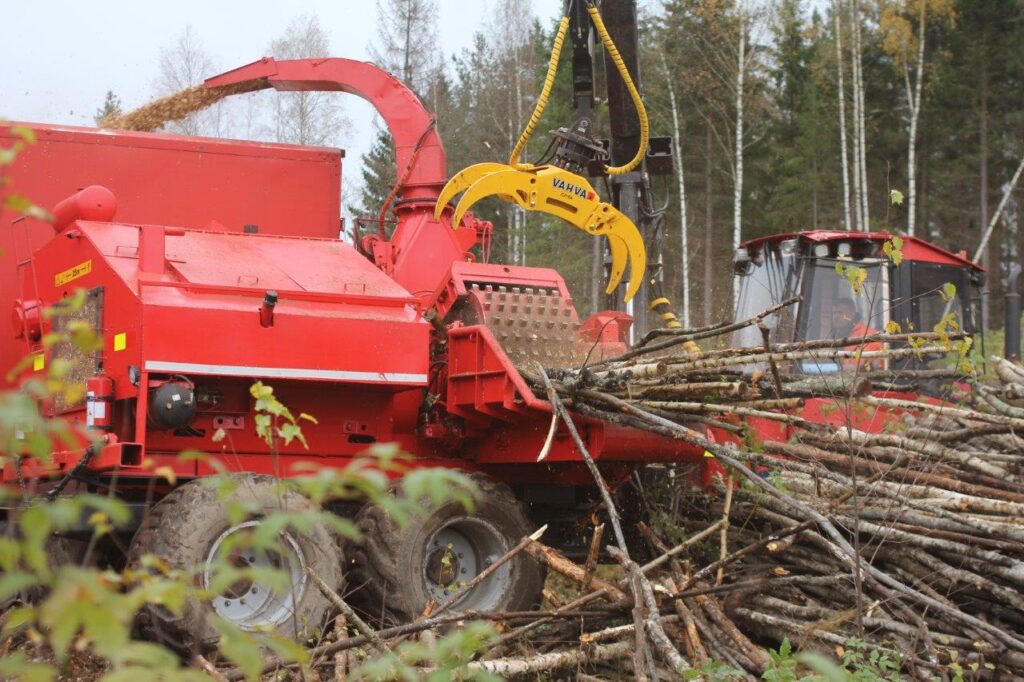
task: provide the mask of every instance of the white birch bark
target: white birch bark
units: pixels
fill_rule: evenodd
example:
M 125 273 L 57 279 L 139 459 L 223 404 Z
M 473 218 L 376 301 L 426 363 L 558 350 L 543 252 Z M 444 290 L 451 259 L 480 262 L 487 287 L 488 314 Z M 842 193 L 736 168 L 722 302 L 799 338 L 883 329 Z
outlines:
M 920 0 L 921 6 L 916 78 L 915 88 L 911 102 L 911 112 L 908 146 L 908 191 L 907 196 L 908 206 L 907 233 L 912 236 L 915 234 L 916 206 L 916 138 L 921 102 L 921 97 L 923 78 L 925 41 L 926 1 Z M 908 90 L 908 98 L 910 94 Z
M 681 264 L 682 293 L 681 310 L 681 321 L 684 328 L 690 328 L 690 291 L 689 268 L 688 226 L 684 166 L 681 141 L 682 136 L 676 96 L 663 51 L 661 57 L 663 69 L 669 94 L 673 126 L 672 140 L 673 146 L 673 153 L 676 163 L 676 175 L 679 197 L 681 252 L 680 258 Z
M 855 11 L 854 31 L 856 50 L 856 87 L 855 94 L 859 102 L 858 112 L 859 144 L 860 159 L 862 215 L 863 219 L 861 227 L 862 231 L 870 231 L 869 198 L 869 187 L 867 177 L 866 138 L 866 110 L 864 94 L 863 69 L 863 47 L 861 25 L 861 13 L 859 0 L 853 0 Z
M 999 219 L 1007 204 L 1009 199 L 1021 176 L 1024 171 L 1024 159 L 1023 157 L 1014 174 L 1008 184 L 1004 186 L 1004 191 L 1001 199 L 986 228 L 973 259 L 975 262 L 979 262 L 986 251 L 989 239 Z
M 844 229 L 849 232 L 852 228 L 850 206 L 850 185 L 847 149 L 845 91 L 840 18 L 841 6 L 838 0 L 835 4 L 834 15 L 838 84 L 838 96 L 840 123 L 841 165 L 843 188 Z
M 862 232 L 864 223 L 861 176 L 861 160 L 859 138 L 860 102 L 857 89 L 857 78 L 858 66 L 860 62 L 857 47 L 855 26 L 857 22 L 857 18 L 853 0 L 848 0 L 847 4 L 850 24 L 850 51 L 852 110 L 852 121 L 851 140 L 853 163 L 852 173 L 854 206 L 854 230 Z
M 736 158 L 734 192 L 734 201 L 733 252 L 738 248 L 742 237 L 742 202 L 743 180 L 743 147 L 744 101 L 743 95 L 744 87 L 744 78 L 746 63 L 746 13 L 741 9 L 739 15 L 739 40 L 736 91 L 736 120 L 735 153 Z M 734 284 L 732 294 L 732 305 L 735 312 L 738 302 L 738 288 Z

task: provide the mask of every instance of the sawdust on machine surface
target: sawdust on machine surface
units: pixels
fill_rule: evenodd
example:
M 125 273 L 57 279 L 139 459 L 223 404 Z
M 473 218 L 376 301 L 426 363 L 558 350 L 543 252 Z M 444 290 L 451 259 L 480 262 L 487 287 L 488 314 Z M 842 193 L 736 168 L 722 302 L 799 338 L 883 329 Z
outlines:
M 109 116 L 98 122 L 101 128 L 149 132 L 157 130 L 168 123 L 181 120 L 191 114 L 206 108 L 229 96 L 254 91 L 265 87 L 259 80 L 231 85 L 211 88 L 200 85 L 192 87 L 153 101 L 126 114 L 119 116 Z

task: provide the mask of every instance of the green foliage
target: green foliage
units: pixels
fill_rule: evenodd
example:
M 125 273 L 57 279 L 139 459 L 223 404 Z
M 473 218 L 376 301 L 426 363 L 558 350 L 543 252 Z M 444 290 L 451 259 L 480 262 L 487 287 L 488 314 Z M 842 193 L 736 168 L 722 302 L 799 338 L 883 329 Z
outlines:
M 770 665 L 760 678 L 769 682 L 899 682 L 902 659 L 899 653 L 893 650 L 874 647 L 857 638 L 850 638 L 844 647 L 838 647 L 837 652 L 842 659 L 838 662 L 815 651 L 795 652 L 790 640 L 786 637 L 777 650 L 769 650 Z
M 945 282 L 939 292 L 942 299 L 946 302 L 952 301 L 956 295 L 956 286 L 949 282 Z
M 984 675 L 980 674 L 982 670 L 989 671 L 995 670 L 995 665 L 990 662 L 974 661 L 967 663 L 960 660 L 959 656 L 959 652 L 952 648 L 945 652 L 945 658 L 948 659 L 947 668 L 952 682 L 965 682 L 965 680 L 985 679 Z
M 36 143 L 35 131 L 28 127 L 20 125 L 14 125 L 10 127 L 10 133 L 15 139 L 7 146 L 0 145 L 0 205 L 7 209 L 19 214 L 46 222 L 52 221 L 52 217 L 49 212 L 33 203 L 30 198 L 16 192 L 9 190 L 10 180 L 4 169 L 13 164 L 21 152 L 31 145 Z M 4 119 L 0 119 L 0 124 L 5 123 Z
M 353 679 L 382 680 L 397 680 L 441 682 L 449 680 L 465 680 L 494 681 L 502 679 L 482 671 L 468 671 L 466 665 L 475 654 L 487 648 L 498 635 L 490 624 L 480 623 L 469 623 L 464 627 L 449 633 L 432 645 L 416 642 L 406 642 L 397 647 L 391 656 L 382 656 L 363 665 L 352 673 Z M 424 674 L 420 667 L 432 668 L 430 674 Z
M 899 266 L 902 262 L 903 258 L 903 251 L 902 253 L 903 241 L 899 236 L 894 236 L 890 239 L 883 243 L 883 253 L 895 266 Z
M 257 433 L 271 448 L 275 448 L 279 439 L 284 441 L 285 446 L 290 445 L 293 440 L 297 440 L 308 450 L 308 444 L 299 424 L 299 421 L 318 422 L 313 416 L 303 413 L 297 417 L 273 395 L 273 388 L 258 381 L 250 387 L 250 394 L 256 399 L 255 408 L 257 415 L 255 419 Z
M 902 665 L 902 656 L 898 651 L 873 647 L 866 642 L 857 638 L 852 638 L 846 642 L 842 656 L 843 669 L 849 670 L 853 674 L 843 679 L 858 681 L 884 680 L 894 682 L 899 682 Z
M 699 669 L 692 669 L 684 673 L 684 679 L 691 680 L 707 680 L 710 682 L 727 682 L 733 680 L 744 680 L 748 679 L 748 675 L 743 671 L 726 665 L 716 661 L 709 661 Z
M 868 274 L 866 269 L 852 265 L 847 265 L 837 262 L 835 266 L 835 270 L 838 275 L 848 281 L 854 294 L 859 294 L 861 293 Z
M 471 512 L 474 504 L 473 493 L 475 489 L 465 475 L 453 470 L 443 469 L 416 469 L 404 475 L 401 483 L 405 497 L 410 500 L 421 500 L 427 497 L 434 505 L 453 499 L 464 505 Z
M 770 660 L 769 666 L 761 677 L 768 682 L 789 682 L 793 680 L 802 679 L 797 674 L 799 663 L 794 654 L 790 640 L 785 638 L 778 649 L 768 651 Z
M 119 572 L 53 564 L 46 545 L 53 532 L 64 530 L 81 518 L 89 518 L 96 537 L 130 520 L 128 505 L 114 498 L 80 494 L 59 498 L 51 503 L 35 501 L 20 513 L 18 538 L 0 538 L 0 600 L 28 589 L 38 589 L 47 595 L 41 602 L 10 611 L 4 632 L 21 635 L 34 644 L 46 644 L 53 652 L 57 667 L 69 654 L 87 650 L 111 667 L 107 679 L 127 679 L 130 675 L 159 676 L 165 679 L 197 679 L 195 671 L 181 668 L 179 658 L 159 645 L 131 640 L 132 623 L 141 609 L 155 605 L 179 614 L 189 599 L 207 600 L 242 581 L 257 583 L 283 595 L 290 589 L 289 577 L 283 569 L 236 565 L 231 558 L 233 549 L 280 550 L 285 531 L 301 534 L 322 523 L 340 537 L 359 540 L 358 531 L 350 521 L 323 510 L 291 511 L 284 509 L 265 514 L 251 532 L 234 534 L 223 541 L 223 550 L 204 565 L 176 571 L 156 556 L 147 556 L 140 567 Z M 456 472 L 418 469 L 407 476 L 406 496 L 392 496 L 382 469 L 399 467 L 399 460 L 386 452 L 385 457 L 362 460 L 345 470 L 326 469 L 278 483 L 316 500 L 368 498 L 402 520 L 420 512 L 423 496 L 441 502 L 451 499 L 471 501 L 474 490 L 470 481 Z M 303 647 L 273 632 L 248 632 L 217 618 L 221 653 L 243 671 L 248 679 L 256 679 L 263 664 L 263 647 L 269 647 L 282 661 L 304 665 L 308 655 Z M 400 650 L 402 676 L 408 678 L 414 663 L 436 666 L 441 680 L 452 674 L 494 636 L 489 627 L 472 625 L 440 642 L 435 650 L 425 651 L 409 644 Z M 203 481 L 218 491 L 232 521 L 242 522 L 257 510 L 227 498 L 239 484 L 238 477 L 212 477 Z M 50 664 L 28 663 L 21 654 L 0 658 L 0 670 L 33 679 L 53 679 L 57 669 Z M 284 416 L 286 408 L 271 405 L 264 385 L 253 389 L 277 416 Z M 209 577 L 205 587 L 198 577 L 200 572 Z M 369 663 L 366 675 L 372 678 L 373 662 Z M 395 661 L 378 663 L 390 670 Z

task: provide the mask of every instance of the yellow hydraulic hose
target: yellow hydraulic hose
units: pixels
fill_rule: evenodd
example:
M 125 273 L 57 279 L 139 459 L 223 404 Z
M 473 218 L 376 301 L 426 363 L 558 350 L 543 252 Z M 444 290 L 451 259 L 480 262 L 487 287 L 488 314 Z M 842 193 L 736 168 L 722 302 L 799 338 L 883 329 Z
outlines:
M 561 20 L 555 37 L 544 83 L 539 97 L 532 114 L 517 143 L 510 156 L 509 165 L 518 168 L 523 165 L 528 168 L 533 167 L 528 164 L 519 164 L 519 159 L 524 149 L 543 113 L 551 93 L 558 67 L 561 51 L 570 21 L 568 16 L 564 16 Z
M 596 30 L 603 44 L 625 84 L 638 115 L 641 137 L 638 149 L 634 157 L 622 166 L 606 166 L 605 170 L 608 175 L 622 175 L 635 169 L 642 161 L 648 147 L 649 139 L 649 123 L 647 113 L 641 98 L 619 52 L 605 26 L 598 10 L 594 5 L 588 4 L 587 9 Z M 530 168 L 530 164 L 520 164 L 519 160 L 547 105 L 557 72 L 561 52 L 570 21 L 568 16 L 563 16 L 556 33 L 542 90 L 530 118 L 509 158 L 509 165 L 518 168 Z
M 641 139 L 636 155 L 625 165 L 616 167 L 606 166 L 604 171 L 609 175 L 620 175 L 630 172 L 640 164 L 648 148 L 649 134 L 649 123 L 646 111 L 641 98 L 621 57 L 605 26 L 598 10 L 594 5 L 588 3 L 587 10 L 601 40 L 624 82 L 636 109 L 639 120 Z
M 664 327 L 671 329 L 683 327 L 682 326 L 674 312 L 671 308 L 671 300 L 663 295 L 650 302 L 648 309 L 659 314 L 664 323 Z

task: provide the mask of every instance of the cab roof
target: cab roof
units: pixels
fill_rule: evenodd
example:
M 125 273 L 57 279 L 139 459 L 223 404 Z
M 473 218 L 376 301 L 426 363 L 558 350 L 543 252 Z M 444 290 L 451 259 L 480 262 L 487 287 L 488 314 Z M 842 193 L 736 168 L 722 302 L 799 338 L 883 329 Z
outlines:
M 798 239 L 813 244 L 852 240 L 866 240 L 876 242 L 880 245 L 896 236 L 903 240 L 902 252 L 904 260 L 967 267 L 980 272 L 985 272 L 983 268 L 969 259 L 965 251 L 954 253 L 914 236 L 897 235 L 887 232 L 861 232 L 818 230 L 814 231 L 789 232 L 753 239 L 743 243 L 740 247 L 757 248 L 769 243 L 776 244 L 793 239 Z

